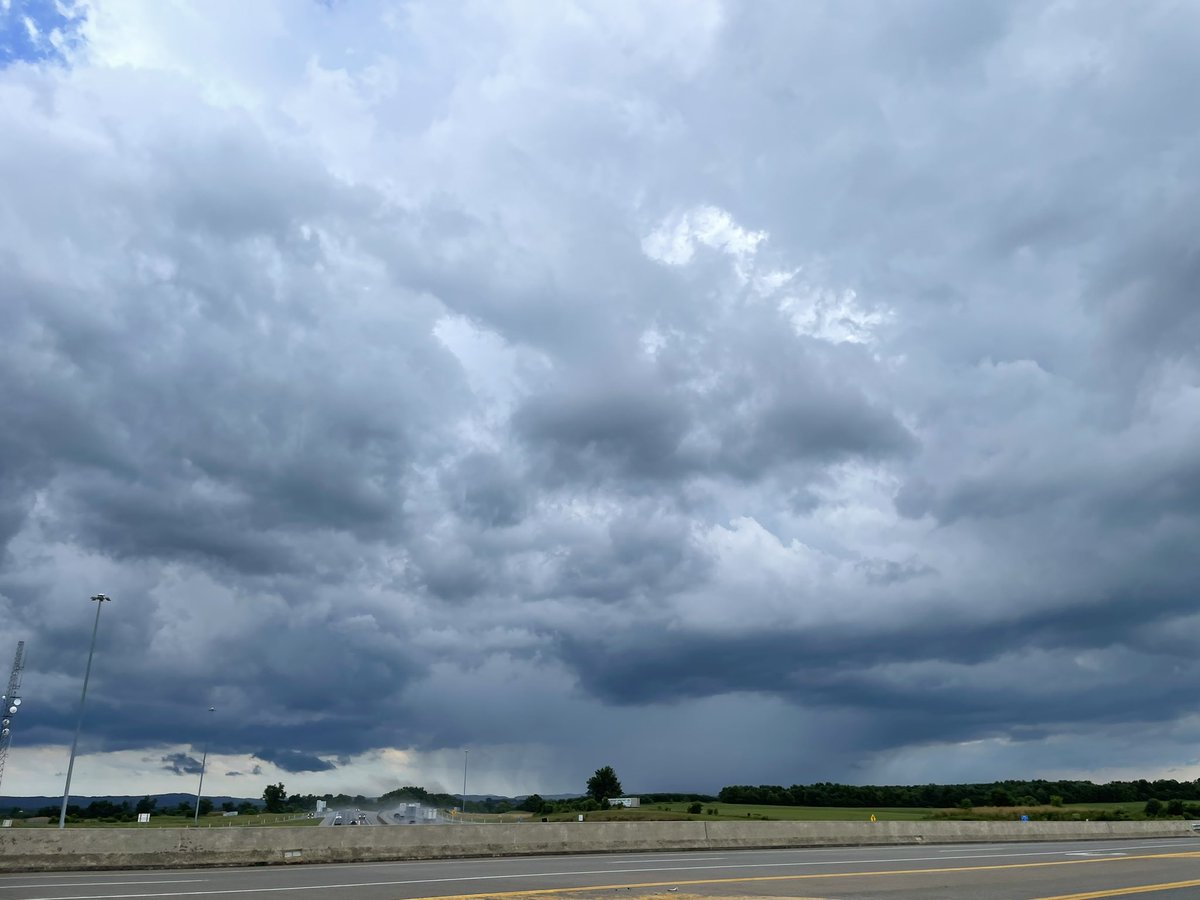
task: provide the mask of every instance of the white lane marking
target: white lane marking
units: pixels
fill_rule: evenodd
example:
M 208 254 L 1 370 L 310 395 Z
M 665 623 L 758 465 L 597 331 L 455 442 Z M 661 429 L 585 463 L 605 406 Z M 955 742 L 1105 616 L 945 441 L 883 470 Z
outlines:
M 941 853 L 952 853 L 971 852 L 985 850 L 991 850 L 1008 849 L 1002 845 L 995 845 L 991 846 L 966 847 L 956 848 L 939 848 Z
M 468 860 L 471 864 L 510 864 L 516 862 L 584 861 L 595 860 L 631 864 L 656 861 L 653 856 L 636 857 L 621 855 L 616 861 L 610 854 L 565 854 L 548 856 L 518 856 L 487 859 L 460 859 L 456 858 L 400 860 L 384 862 L 314 863 L 290 870 L 298 874 L 329 870 L 350 870 L 430 865 L 457 866 Z M 913 857 L 899 860 L 893 858 L 861 860 L 843 859 L 791 862 L 768 862 L 695 868 L 742 868 L 811 866 L 844 864 L 849 865 L 911 861 L 945 861 L 945 857 Z M 1136 851 L 1161 847 L 1177 847 L 1194 845 L 1195 841 L 1190 835 L 1164 841 L 1149 841 L 1115 847 L 1094 847 L 1100 851 Z M 785 854 L 806 854 L 844 850 L 849 848 L 805 847 L 750 850 L 737 852 L 739 856 L 775 856 Z M 244 866 L 205 869 L 216 876 L 253 874 L 276 875 L 282 873 L 278 867 Z M 1061 848 L 1053 850 L 1030 851 L 996 855 L 982 855 L 977 858 L 1012 858 L 1069 855 L 1073 852 Z M 95 877 L 95 873 L 30 873 L 8 877 L 43 878 Z M 958 848 L 961 852 L 1039 846 L 1035 844 L 1013 842 L 1012 844 L 989 847 L 966 846 Z M 910 852 L 917 849 L 928 851 L 936 848 L 905 845 L 874 847 L 875 852 Z M 557 873 L 538 873 L 527 877 L 580 874 L 603 874 L 598 871 L 593 873 L 564 871 Z M 158 874 L 195 874 L 198 869 L 159 870 Z M 395 882 L 359 883 L 365 886 L 395 884 L 426 883 L 421 881 L 399 881 Z M 510 875 L 478 875 L 475 879 L 518 877 Z M 265 890 L 311 889 L 324 886 L 303 886 L 299 888 L 270 888 Z M 1094 842 L 1064 841 L 1067 845 L 1085 843 L 1092 848 Z M 135 871 L 111 873 L 115 875 L 136 875 Z M 88 900 L 88 898 L 56 898 L 56 900 Z M 139 894 L 126 896 L 169 896 L 173 895 Z M 937 848 L 942 853 L 954 848 Z M 33 900 L 50 900 L 50 898 L 33 898 Z M 355 885 L 328 885 L 334 887 Z M 37 887 L 42 885 L 32 884 L 26 886 Z M 434 883 L 440 879 L 428 879 Z M 120 895 L 109 895 L 119 899 Z
M 37 897 L 24 900 L 128 900 L 136 898 L 203 896 L 341 889 L 360 887 L 382 887 L 508 880 L 523 878 L 556 878 L 601 875 L 714 870 L 778 868 L 843 865 L 894 864 L 894 859 L 866 859 L 764 864 L 731 864 L 714 866 L 672 867 L 521 873 L 511 873 L 386 881 L 222 889 L 152 893 L 85 895 L 66 897 Z M 1062 855 L 1060 851 L 1055 853 L 1021 854 L 995 854 L 976 857 L 960 857 L 957 859 L 995 859 L 1031 856 Z M 905 862 L 946 862 L 945 857 L 913 857 Z
M 194 878 L 196 879 L 152 880 L 118 881 L 76 882 L 56 884 L 37 883 L 29 884 L 6 884 L 0 885 L 0 890 L 28 888 L 67 888 L 87 886 L 113 886 L 139 884 L 169 884 L 198 883 L 210 880 L 208 879 Z
M 689 857 L 670 859 L 672 858 L 656 859 L 652 858 L 640 859 L 627 859 L 606 861 L 614 865 L 646 863 L 667 863 L 720 860 L 728 857 L 721 856 L 713 856 L 711 857 Z

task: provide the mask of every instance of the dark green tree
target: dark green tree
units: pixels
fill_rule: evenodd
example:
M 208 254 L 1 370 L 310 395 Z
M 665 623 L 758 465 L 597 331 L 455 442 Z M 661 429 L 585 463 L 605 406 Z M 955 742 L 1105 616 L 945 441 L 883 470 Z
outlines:
M 1163 805 L 1161 801 L 1155 798 L 1151 798 L 1146 803 L 1144 809 L 1144 814 L 1148 817 L 1157 817 L 1161 815 L 1163 811 Z
M 268 785 L 264 790 L 262 795 L 266 806 L 266 812 L 271 813 L 276 813 L 283 812 L 287 795 L 283 782 L 272 785 Z
M 992 790 L 990 794 L 991 805 L 998 807 L 1010 807 L 1016 805 L 1016 800 L 1010 791 L 1001 787 L 997 787 Z
M 524 799 L 520 805 L 521 810 L 533 813 L 541 813 L 547 805 L 545 800 L 539 795 L 535 793 Z
M 212 800 L 208 798 L 201 798 L 199 802 L 199 814 L 201 817 L 209 815 L 213 811 L 214 807 Z
M 615 772 L 611 766 L 605 766 L 596 770 L 594 774 L 587 782 L 587 795 L 602 805 L 607 799 L 621 796 L 623 792 L 621 784 Z
M 135 813 L 151 813 L 157 805 L 157 799 L 147 795 L 137 802 L 135 809 Z

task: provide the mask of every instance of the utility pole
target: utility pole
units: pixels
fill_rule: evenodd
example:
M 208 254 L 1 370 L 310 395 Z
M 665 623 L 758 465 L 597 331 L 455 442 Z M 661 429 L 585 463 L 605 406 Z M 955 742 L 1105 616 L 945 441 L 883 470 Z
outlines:
M 194 825 L 198 825 L 199 808 L 202 795 L 202 789 L 206 766 L 208 749 L 208 745 L 211 740 L 211 733 L 206 733 L 205 740 L 200 777 L 197 791 L 196 804 L 194 815 Z M 215 707 L 209 706 L 208 711 L 210 714 L 215 712 Z
M 111 598 L 103 594 L 97 594 L 90 598 L 96 605 L 96 614 L 81 695 L 78 720 L 71 749 L 59 822 L 59 829 L 65 828 L 65 821 L 69 799 L 71 782 L 79 735 L 82 727 L 84 714 L 84 707 L 98 628 L 100 613 L 104 602 L 110 602 Z
M 12 719 L 19 710 L 22 702 L 19 694 L 24 663 L 24 641 L 18 641 L 12 670 L 6 691 L 0 701 L 0 783 L 2 783 L 7 757 L 11 741 Z
M 464 769 L 463 782 L 462 805 L 462 814 L 460 818 L 460 824 L 465 824 L 466 816 L 466 801 L 467 779 L 467 766 L 469 755 L 469 749 L 464 749 Z

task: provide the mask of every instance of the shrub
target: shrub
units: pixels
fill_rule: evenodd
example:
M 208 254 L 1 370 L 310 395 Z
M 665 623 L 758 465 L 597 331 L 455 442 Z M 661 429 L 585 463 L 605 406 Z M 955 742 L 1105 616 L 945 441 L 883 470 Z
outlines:
M 691 814 L 698 814 L 702 813 L 703 809 L 703 805 L 698 802 L 694 802 L 690 804 L 687 811 Z

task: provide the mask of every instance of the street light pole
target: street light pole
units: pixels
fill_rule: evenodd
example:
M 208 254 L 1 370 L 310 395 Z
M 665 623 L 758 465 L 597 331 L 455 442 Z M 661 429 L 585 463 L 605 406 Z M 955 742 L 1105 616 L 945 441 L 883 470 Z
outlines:
M 65 828 L 65 821 L 70 792 L 70 788 L 78 741 L 84 717 L 84 707 L 98 628 L 100 613 L 104 602 L 110 602 L 111 598 L 103 594 L 98 594 L 89 598 L 97 603 L 96 614 L 82 690 L 77 724 L 71 749 L 59 822 L 59 829 Z
M 199 809 L 206 765 L 208 745 L 211 739 L 211 732 L 205 735 L 205 741 L 202 759 L 202 765 L 197 793 L 195 813 L 194 814 L 194 824 L 198 824 Z M 209 713 L 215 713 L 215 707 L 208 707 Z
M 464 774 L 463 781 L 462 804 L 462 815 L 460 819 L 460 823 L 465 823 L 466 807 L 467 773 L 467 766 L 469 755 L 469 749 L 464 749 Z

